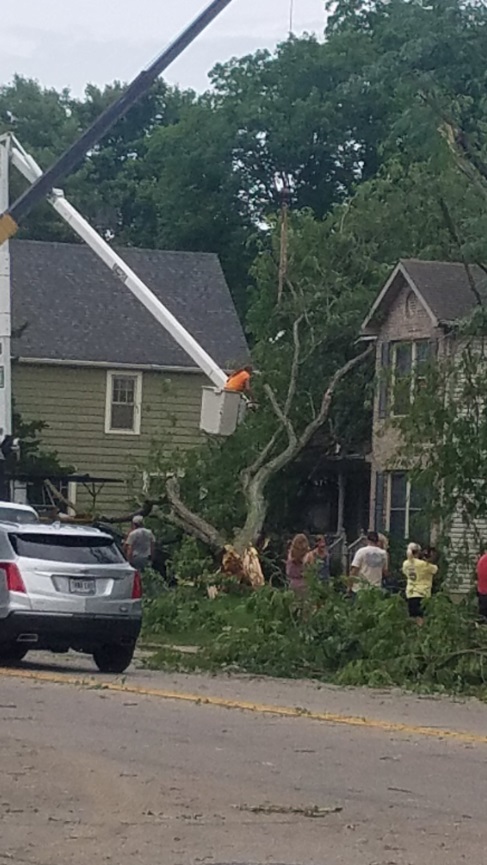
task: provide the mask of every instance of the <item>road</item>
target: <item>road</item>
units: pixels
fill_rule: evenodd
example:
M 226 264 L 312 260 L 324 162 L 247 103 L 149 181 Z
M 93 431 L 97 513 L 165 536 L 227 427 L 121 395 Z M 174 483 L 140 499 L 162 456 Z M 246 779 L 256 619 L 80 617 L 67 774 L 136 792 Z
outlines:
M 0 673 L 0 864 L 29 865 L 201 865 L 426 865 L 455 865 L 484 862 L 487 839 L 485 797 L 487 765 L 487 707 L 474 701 L 463 704 L 444 699 L 422 699 L 398 693 L 333 688 L 306 683 L 235 677 L 184 676 L 134 670 L 124 679 L 94 675 L 90 664 L 70 656 L 56 667 L 43 655 L 38 664 Z

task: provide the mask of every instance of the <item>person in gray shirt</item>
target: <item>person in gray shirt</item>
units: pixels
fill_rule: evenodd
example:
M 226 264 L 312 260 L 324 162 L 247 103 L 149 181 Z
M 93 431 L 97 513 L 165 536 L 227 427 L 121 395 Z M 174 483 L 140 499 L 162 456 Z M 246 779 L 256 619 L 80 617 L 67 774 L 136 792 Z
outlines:
M 140 572 L 144 570 L 151 562 L 153 557 L 155 539 L 152 531 L 144 527 L 144 521 L 142 516 L 134 516 L 132 523 L 132 529 L 128 535 L 125 542 L 125 550 L 128 560 L 133 567 Z

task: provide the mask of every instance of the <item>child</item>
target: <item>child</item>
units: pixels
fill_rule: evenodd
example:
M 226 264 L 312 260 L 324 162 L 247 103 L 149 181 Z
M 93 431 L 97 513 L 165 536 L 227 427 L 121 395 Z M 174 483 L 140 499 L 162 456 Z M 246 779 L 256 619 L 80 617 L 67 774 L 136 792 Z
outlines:
M 433 580 L 438 571 L 438 567 L 423 557 L 420 546 L 415 543 L 409 543 L 407 550 L 407 558 L 403 564 L 402 571 L 407 580 L 406 595 L 410 617 L 414 618 L 418 625 L 422 625 L 424 621 L 423 599 L 431 597 Z

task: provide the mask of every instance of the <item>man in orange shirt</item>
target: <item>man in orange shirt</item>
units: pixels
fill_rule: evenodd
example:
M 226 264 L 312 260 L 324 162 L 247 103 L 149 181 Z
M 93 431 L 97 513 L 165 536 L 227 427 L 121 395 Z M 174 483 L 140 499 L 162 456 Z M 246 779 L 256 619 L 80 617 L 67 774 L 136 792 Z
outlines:
M 247 396 L 253 401 L 253 397 L 250 385 L 251 375 L 253 371 L 253 367 L 251 365 L 247 365 L 231 374 L 229 377 L 225 386 L 225 390 L 239 392 Z

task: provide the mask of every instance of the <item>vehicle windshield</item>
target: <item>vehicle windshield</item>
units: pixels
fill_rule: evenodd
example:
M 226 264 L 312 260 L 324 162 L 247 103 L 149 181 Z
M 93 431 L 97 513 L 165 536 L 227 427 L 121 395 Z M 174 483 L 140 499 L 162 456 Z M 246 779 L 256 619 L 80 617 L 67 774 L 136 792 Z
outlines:
M 24 557 L 55 562 L 64 562 L 73 564 L 92 565 L 106 565 L 120 563 L 126 560 L 114 541 L 109 538 L 86 535 L 82 536 L 29 534 L 25 533 L 9 533 L 9 539 L 17 555 Z
M 10 508 L 7 506 L 0 506 L 0 521 L 4 521 L 21 524 L 37 524 L 39 521 L 38 515 L 33 511 L 25 510 L 18 508 Z

